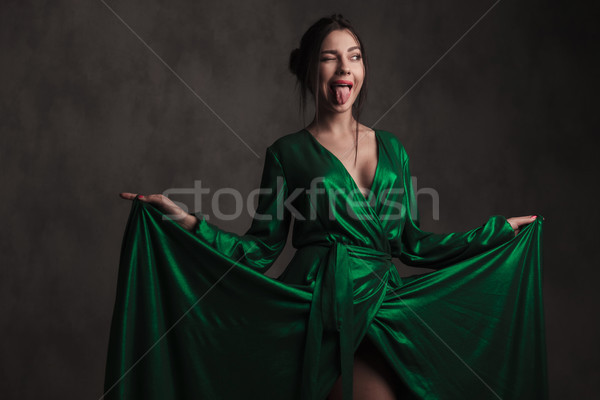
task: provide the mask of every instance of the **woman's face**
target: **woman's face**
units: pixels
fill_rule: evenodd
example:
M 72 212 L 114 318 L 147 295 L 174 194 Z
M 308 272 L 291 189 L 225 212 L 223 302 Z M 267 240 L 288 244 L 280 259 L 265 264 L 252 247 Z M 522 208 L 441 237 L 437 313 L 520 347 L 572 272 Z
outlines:
M 319 106 L 337 112 L 345 111 L 351 108 L 359 93 L 363 83 L 365 71 L 360 47 L 358 42 L 348 30 L 335 30 L 328 34 L 322 42 L 319 63 Z

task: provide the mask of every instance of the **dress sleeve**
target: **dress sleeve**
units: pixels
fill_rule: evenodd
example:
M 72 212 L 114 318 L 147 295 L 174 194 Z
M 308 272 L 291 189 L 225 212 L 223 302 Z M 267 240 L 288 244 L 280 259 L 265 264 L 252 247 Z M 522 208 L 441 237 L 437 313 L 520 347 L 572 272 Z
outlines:
M 438 269 L 458 262 L 505 243 L 514 237 L 514 230 L 503 215 L 492 215 L 486 223 L 479 227 L 464 232 L 442 233 L 427 232 L 420 229 L 419 212 L 411 179 L 408 156 L 404 153 L 402 170 L 404 185 L 402 206 L 405 216 L 400 241 L 393 249 L 392 254 L 397 257 L 405 264 L 411 266 Z
M 287 183 L 281 163 L 272 148 L 267 147 L 256 209 L 250 228 L 242 235 L 226 231 L 207 221 L 204 215 L 197 213 L 198 222 L 193 231 L 194 235 L 223 255 L 264 274 L 279 256 L 286 244 L 291 218 L 291 212 L 283 206 L 288 193 Z

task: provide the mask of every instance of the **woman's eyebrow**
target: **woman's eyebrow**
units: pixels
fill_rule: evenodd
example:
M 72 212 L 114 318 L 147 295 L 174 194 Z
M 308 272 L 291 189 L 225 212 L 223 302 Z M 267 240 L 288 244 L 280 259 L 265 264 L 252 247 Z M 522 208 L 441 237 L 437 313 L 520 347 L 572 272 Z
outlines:
M 323 53 L 337 54 L 337 50 L 324 50 L 320 52 Z M 360 46 L 354 46 L 347 49 L 347 52 L 349 52 L 353 50 L 358 49 L 360 50 Z

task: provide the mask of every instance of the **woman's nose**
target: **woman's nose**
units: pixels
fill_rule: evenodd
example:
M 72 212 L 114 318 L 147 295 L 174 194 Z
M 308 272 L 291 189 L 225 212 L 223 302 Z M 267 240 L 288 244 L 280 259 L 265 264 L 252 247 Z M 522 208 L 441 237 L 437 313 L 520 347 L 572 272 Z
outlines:
M 338 73 L 343 75 L 344 74 L 348 74 L 350 71 L 348 66 L 346 66 L 343 62 L 339 65 L 338 72 Z

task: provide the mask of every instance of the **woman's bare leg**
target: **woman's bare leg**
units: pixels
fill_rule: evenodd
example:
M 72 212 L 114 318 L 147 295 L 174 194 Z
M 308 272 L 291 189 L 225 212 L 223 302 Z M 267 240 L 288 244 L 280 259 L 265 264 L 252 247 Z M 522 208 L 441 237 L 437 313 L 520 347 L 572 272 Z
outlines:
M 353 375 L 353 400 L 395 400 L 398 398 L 395 389 L 395 381 L 396 377 L 383 357 L 375 347 L 365 338 L 355 353 Z M 328 397 L 328 400 L 342 400 L 341 376 L 334 385 Z

